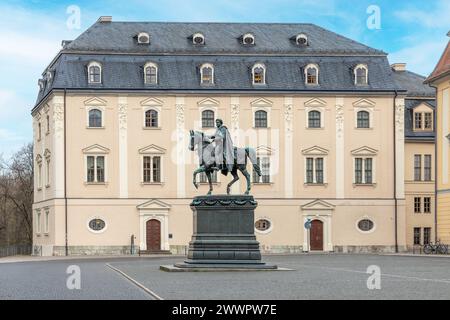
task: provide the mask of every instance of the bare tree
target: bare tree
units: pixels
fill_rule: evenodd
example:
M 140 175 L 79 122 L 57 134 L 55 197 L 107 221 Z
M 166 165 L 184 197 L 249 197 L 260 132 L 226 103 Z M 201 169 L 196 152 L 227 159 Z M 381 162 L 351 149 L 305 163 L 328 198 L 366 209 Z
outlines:
M 32 240 L 32 214 L 33 192 L 33 148 L 32 144 L 28 144 L 14 154 L 9 161 L 1 161 L 0 166 L 0 235 L 4 233 L 4 241 L 13 244 L 31 244 Z

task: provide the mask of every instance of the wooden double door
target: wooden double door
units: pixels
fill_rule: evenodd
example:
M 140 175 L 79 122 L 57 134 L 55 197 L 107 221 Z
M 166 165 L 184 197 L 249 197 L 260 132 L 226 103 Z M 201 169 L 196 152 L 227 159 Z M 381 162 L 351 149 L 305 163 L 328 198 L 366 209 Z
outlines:
M 161 225 L 160 221 L 155 219 L 151 219 L 146 222 L 146 239 L 147 251 L 160 251 L 161 249 Z
M 323 222 L 319 220 L 314 220 L 311 222 L 310 237 L 310 250 L 313 251 L 323 251 Z

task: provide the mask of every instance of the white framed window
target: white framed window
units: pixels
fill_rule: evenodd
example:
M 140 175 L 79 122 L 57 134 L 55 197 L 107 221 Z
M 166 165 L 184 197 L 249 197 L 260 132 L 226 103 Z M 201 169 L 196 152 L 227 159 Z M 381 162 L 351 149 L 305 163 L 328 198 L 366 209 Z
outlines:
M 41 210 L 37 210 L 36 213 L 36 232 L 39 236 L 40 235 L 42 231 L 41 226 Z
M 100 183 L 98 184 L 106 183 L 106 155 L 86 155 L 86 182 L 89 184 L 93 184 Z
M 96 216 L 89 218 L 87 221 L 86 226 L 89 231 L 95 234 L 99 234 L 104 232 L 106 231 L 108 226 L 105 218 L 104 218 L 100 216 Z
M 260 234 L 266 234 L 270 233 L 273 229 L 274 226 L 272 221 L 270 218 L 266 217 L 260 217 L 262 218 L 258 218 L 254 219 L 256 220 L 254 225 L 255 229 L 255 233 L 256 232 Z
M 368 83 L 368 69 L 367 65 L 363 64 L 358 64 L 354 69 L 354 81 L 355 85 L 367 85 Z
M 149 62 L 145 64 L 144 69 L 144 83 L 154 85 L 158 83 L 158 67 L 155 63 L 151 62 Z
M 37 169 L 37 190 L 41 190 L 42 188 L 42 160 L 43 160 L 41 155 L 37 155 L 36 159 Z
M 205 109 L 201 111 L 201 120 L 202 128 L 214 128 L 215 126 L 215 111 L 210 109 Z
M 313 147 L 303 150 L 302 153 L 304 157 L 304 183 L 312 185 L 323 185 L 327 184 L 327 158 L 329 151 L 323 148 L 317 146 L 313 146 Z
M 263 64 L 259 63 L 257 64 L 255 64 L 252 68 L 252 81 L 254 85 L 262 85 L 266 84 L 266 68 Z
M 47 148 L 44 154 L 46 164 L 46 168 L 45 173 L 46 171 L 45 185 L 47 188 L 50 187 L 50 174 L 51 168 L 50 163 L 51 157 L 51 153 Z
M 160 128 L 160 112 L 161 108 L 149 107 L 151 108 L 145 108 L 144 111 L 144 128 Z
M 255 170 L 253 170 L 252 181 L 255 184 L 271 184 L 273 181 L 273 175 L 274 165 L 277 166 L 272 158 L 273 150 L 270 148 L 265 146 L 261 146 L 256 149 L 257 157 L 257 164 L 259 165 L 261 172 L 261 176 L 259 176 Z
M 354 119 L 354 123 L 355 129 L 370 129 L 374 128 L 375 116 L 375 109 L 376 103 L 368 99 L 360 99 L 353 103 Z
M 361 147 L 351 152 L 353 157 L 353 185 L 376 185 L 376 156 L 378 151 L 369 147 Z
M 305 68 L 304 70 L 305 74 L 305 84 L 308 85 L 318 85 L 319 73 L 319 69 L 318 65 L 314 64 L 308 64 Z
M 150 145 L 150 146 L 140 149 L 139 152 L 141 156 L 141 184 L 160 184 L 164 183 L 164 173 L 163 169 L 164 157 L 166 150 L 162 148 L 155 145 Z
M 209 63 L 204 63 L 200 68 L 200 72 L 201 84 L 206 85 L 210 85 L 214 84 L 214 67 L 213 65 Z
M 265 110 L 259 109 L 254 112 L 254 127 L 257 128 L 267 128 L 269 127 L 268 120 L 268 112 Z
M 90 62 L 88 66 L 88 82 L 91 84 L 101 84 L 102 82 L 102 66 L 100 63 L 96 62 Z
M 139 44 L 150 44 L 150 35 L 146 32 L 140 32 L 137 36 L 138 45 Z
M 100 129 L 104 128 L 104 122 L 105 124 L 104 118 L 105 108 L 101 106 L 89 106 L 91 107 L 87 107 L 87 128 L 94 129 Z
M 45 211 L 44 229 L 44 233 L 47 234 L 49 233 L 49 220 L 50 216 L 49 218 L 50 212 L 48 208 Z
M 303 34 L 298 34 L 296 37 L 296 44 L 300 46 L 307 46 L 308 44 L 308 38 L 305 34 L 301 33 Z
M 204 45 L 205 43 L 205 38 L 203 34 L 201 33 L 194 33 L 192 37 L 192 41 L 194 45 Z
M 323 128 L 323 121 L 322 110 L 318 109 L 309 109 L 311 110 L 307 111 L 307 128 L 314 129 L 318 129 Z
M 366 234 L 373 233 L 376 229 L 376 224 L 374 221 L 374 219 L 368 216 L 364 216 L 356 221 L 355 226 L 357 230 L 361 233 Z
M 366 110 L 360 110 L 362 111 L 357 111 L 356 116 L 356 128 L 359 129 L 367 129 L 371 128 L 371 124 L 370 117 L 371 119 L 370 112 Z
M 255 39 L 254 35 L 250 33 L 247 33 L 242 36 L 242 44 L 245 45 L 254 45 L 255 43 Z

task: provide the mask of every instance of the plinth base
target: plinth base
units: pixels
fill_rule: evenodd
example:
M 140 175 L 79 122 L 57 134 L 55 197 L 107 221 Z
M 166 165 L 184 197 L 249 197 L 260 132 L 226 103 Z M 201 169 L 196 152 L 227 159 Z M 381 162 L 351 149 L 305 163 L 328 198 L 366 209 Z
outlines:
M 278 266 L 264 264 L 260 265 L 248 264 L 195 264 L 179 263 L 174 265 L 161 265 L 160 270 L 167 272 L 237 272 L 260 271 L 293 271 L 290 269 L 282 268 L 276 267 Z

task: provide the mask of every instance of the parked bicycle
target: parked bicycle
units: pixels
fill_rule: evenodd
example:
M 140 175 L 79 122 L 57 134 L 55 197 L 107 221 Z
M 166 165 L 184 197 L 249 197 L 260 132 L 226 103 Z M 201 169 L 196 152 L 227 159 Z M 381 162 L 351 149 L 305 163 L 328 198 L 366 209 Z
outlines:
M 431 253 L 438 254 L 448 254 L 448 245 L 442 244 L 439 239 L 434 245 L 433 243 L 425 244 L 423 247 L 423 252 L 426 254 L 433 254 Z

